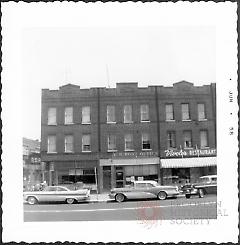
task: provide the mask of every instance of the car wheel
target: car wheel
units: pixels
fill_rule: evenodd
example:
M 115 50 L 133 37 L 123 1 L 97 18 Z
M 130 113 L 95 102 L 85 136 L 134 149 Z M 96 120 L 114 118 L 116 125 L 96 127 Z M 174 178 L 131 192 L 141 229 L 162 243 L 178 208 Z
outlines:
M 115 200 L 118 202 L 123 202 L 125 200 L 125 196 L 124 195 L 120 193 L 121 194 L 118 194 L 115 196 Z
M 37 203 L 37 199 L 35 197 L 31 196 L 30 198 L 29 196 L 27 200 L 28 204 L 33 205 Z
M 204 196 L 204 190 L 203 189 L 199 189 L 198 193 L 199 191 L 199 198 L 203 198 Z
M 168 197 L 167 196 L 166 192 L 162 191 L 158 193 L 158 196 L 157 196 L 159 200 L 164 200 Z
M 66 200 L 67 204 L 73 204 L 75 200 L 74 198 L 67 198 Z
M 187 194 L 184 196 L 188 199 L 192 196 L 188 194 Z

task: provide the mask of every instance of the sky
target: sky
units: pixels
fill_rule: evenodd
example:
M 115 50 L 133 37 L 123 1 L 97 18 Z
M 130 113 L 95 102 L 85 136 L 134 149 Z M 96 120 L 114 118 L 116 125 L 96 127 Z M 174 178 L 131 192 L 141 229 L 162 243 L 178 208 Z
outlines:
M 22 87 L 24 131 L 23 135 L 29 138 L 40 139 L 41 93 L 41 89 L 45 88 L 54 89 L 58 89 L 62 85 L 69 83 L 80 85 L 81 88 L 100 87 L 115 87 L 117 82 L 138 82 L 139 86 L 158 85 L 170 86 L 174 83 L 183 80 L 192 82 L 196 85 L 201 85 L 216 82 L 215 71 L 215 29 L 212 27 L 148 27 L 140 26 L 138 27 L 98 27 L 76 28 L 29 28 L 24 30 L 22 34 L 22 66 L 23 82 Z M 29 111 L 31 111 L 31 117 L 29 117 Z

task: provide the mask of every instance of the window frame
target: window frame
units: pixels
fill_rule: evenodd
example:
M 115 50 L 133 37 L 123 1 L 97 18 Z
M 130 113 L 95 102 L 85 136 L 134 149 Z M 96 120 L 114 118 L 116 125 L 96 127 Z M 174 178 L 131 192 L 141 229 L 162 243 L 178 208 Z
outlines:
M 48 135 L 47 140 L 47 153 L 49 154 L 53 153 L 57 153 L 56 137 L 56 135 Z M 50 138 L 53 138 L 54 139 L 54 143 L 55 147 L 54 146 L 54 151 L 50 151 L 50 143 L 49 145 Z
M 206 107 L 205 103 L 197 103 L 197 107 L 198 117 L 198 121 L 206 121 L 207 119 L 206 111 Z M 199 106 L 202 105 L 203 105 L 204 113 L 204 118 L 200 118 L 199 114 L 200 115 L 199 113 L 200 111 L 199 110 Z
M 124 118 L 124 123 L 133 123 L 133 106 L 129 104 L 125 104 L 127 105 L 124 105 L 123 112 L 124 110 L 124 116 L 123 114 Z M 129 113 L 130 117 L 131 117 L 130 120 L 126 120 L 127 114 L 127 113 Z M 131 112 L 127 112 L 126 108 L 131 108 L 131 111 L 129 111 Z
M 91 135 L 89 134 L 83 134 L 82 136 L 82 152 L 91 152 Z M 84 142 L 84 137 L 85 137 L 88 136 L 89 138 L 89 146 L 90 150 L 84 150 L 84 146 L 87 146 L 83 144 L 84 143 L 83 140 Z
M 184 149 L 192 149 L 193 148 L 193 144 L 192 131 L 190 130 L 185 130 L 183 131 L 183 135 L 184 145 L 183 143 Z M 185 146 L 186 140 L 185 139 L 185 135 L 186 133 L 190 133 L 190 138 L 191 142 L 190 140 L 191 146 Z
M 142 133 L 142 151 L 149 151 L 153 149 L 151 149 L 150 134 L 149 133 Z M 144 136 L 148 136 L 149 146 L 148 150 L 147 148 L 145 149 L 144 149 L 143 145 L 144 147 Z M 147 141 L 146 139 L 145 141 Z
M 174 130 L 170 131 L 167 131 L 167 149 L 176 149 L 176 135 L 176 131 L 172 131 Z M 169 145 L 171 144 L 169 143 L 171 139 L 169 138 L 169 134 L 173 134 L 174 136 L 174 143 L 175 147 L 174 145 L 173 147 Z
M 64 109 L 64 124 L 66 125 L 70 125 L 74 123 L 73 120 L 73 107 L 71 106 L 66 106 Z M 71 121 L 69 121 L 66 119 L 70 117 L 68 114 L 67 116 L 67 109 L 71 109 L 71 117 Z
M 69 134 L 70 135 L 65 135 L 64 140 L 64 152 L 67 153 L 73 153 L 74 151 L 74 139 L 73 135 Z M 72 150 L 67 150 L 66 148 L 67 144 L 66 139 L 69 137 L 73 138 L 72 139 L 72 143 L 71 141 L 72 146 Z M 70 144 L 69 142 L 68 144 Z
M 191 121 L 190 105 L 190 103 L 181 103 L 181 111 L 182 121 Z M 183 110 L 183 105 L 188 105 L 188 118 L 186 119 L 183 118 L 184 111 Z
M 107 105 L 106 112 L 107 120 L 106 120 L 108 124 L 112 124 L 116 123 L 116 112 L 115 114 L 116 110 L 116 106 L 114 105 Z M 113 112 L 113 116 L 114 120 L 113 121 L 109 120 L 109 116 L 111 113 L 110 114 L 108 109 L 112 107 L 114 109 Z
M 124 151 L 134 151 L 133 138 L 133 134 L 125 134 L 124 137 Z M 128 142 L 130 142 L 132 146 L 132 148 L 131 149 L 126 147 Z M 127 136 L 130 136 L 131 140 L 132 141 L 127 141 Z
M 57 108 L 55 107 L 48 107 L 47 121 L 47 125 L 57 125 Z M 50 122 L 49 118 L 50 120 L 50 110 L 53 109 L 54 109 L 55 113 L 54 117 L 55 115 L 55 119 L 54 122 Z
M 140 121 L 143 122 L 150 122 L 149 113 L 149 104 L 141 104 L 140 107 Z M 146 110 L 145 112 L 143 109 L 145 105 L 147 109 Z M 146 116 L 147 114 L 147 118 L 145 119 L 143 118 L 145 114 Z
M 81 119 L 81 124 L 86 125 L 92 124 L 91 123 L 91 106 L 82 106 L 81 111 L 83 112 L 81 113 L 82 119 L 81 117 L 82 121 Z M 89 119 L 90 120 L 86 121 L 83 120 L 86 115 L 84 113 L 84 108 L 89 108 L 89 112 L 88 115 Z
M 209 135 L 208 130 L 204 129 L 201 129 L 199 133 L 200 145 L 200 149 L 205 149 L 209 148 Z M 207 146 L 202 146 L 201 141 L 202 143 L 201 138 L 201 133 L 204 132 L 206 133 L 206 138 Z
M 175 121 L 174 112 L 174 104 L 172 103 L 166 103 L 165 106 L 165 120 L 168 122 Z M 172 119 L 168 119 L 167 117 L 168 113 L 167 108 L 169 106 L 171 106 L 172 110 Z
M 116 152 L 117 150 L 116 139 L 116 135 L 112 134 L 109 134 L 107 137 L 107 151 L 110 152 Z M 110 146 L 109 141 L 110 143 L 110 137 L 113 136 L 114 137 L 115 145 L 115 149 L 109 149 L 109 144 Z

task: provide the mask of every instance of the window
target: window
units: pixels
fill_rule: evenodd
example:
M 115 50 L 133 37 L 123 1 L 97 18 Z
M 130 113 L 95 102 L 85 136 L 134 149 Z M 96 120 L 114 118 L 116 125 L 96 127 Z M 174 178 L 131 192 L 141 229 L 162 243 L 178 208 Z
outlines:
M 201 130 L 200 133 L 200 147 L 202 148 L 209 147 L 208 140 L 208 134 L 207 130 Z
M 182 104 L 182 120 L 190 120 L 189 105 L 190 104 Z
M 90 135 L 83 135 L 82 138 L 82 151 L 85 152 L 90 152 L 91 150 L 91 142 Z
M 115 122 L 115 106 L 112 106 L 108 105 L 107 108 L 107 122 L 110 123 Z
M 66 107 L 65 110 L 65 124 L 72 124 L 73 122 L 73 108 L 71 107 Z
M 174 131 L 170 131 L 168 132 L 167 133 L 167 147 L 170 148 L 176 148 L 176 135 Z
M 52 135 L 53 136 L 48 136 L 48 153 L 56 153 L 56 136 Z
M 86 107 L 82 107 L 82 124 L 90 124 L 91 122 L 91 118 L 90 114 L 91 114 L 90 110 L 90 106 L 84 106 Z
M 108 151 L 116 151 L 116 136 L 114 135 L 109 135 L 108 138 Z
M 150 150 L 151 149 L 150 144 L 149 134 L 145 133 L 143 134 L 142 135 L 142 150 Z
M 184 148 L 192 148 L 192 132 L 190 131 L 184 131 Z
M 167 104 L 165 105 L 166 115 L 166 121 L 174 120 L 174 117 L 173 104 Z
M 132 123 L 132 106 L 130 105 L 125 105 L 124 108 L 124 123 Z
M 141 120 L 142 122 L 147 121 L 149 121 L 149 105 L 145 104 L 146 105 L 142 105 L 140 106 Z
M 132 134 L 127 134 L 129 135 L 125 135 L 125 151 L 133 151 L 133 138 Z
M 136 188 L 146 188 L 147 186 L 147 184 L 145 183 L 136 183 Z
M 65 152 L 73 152 L 73 136 L 72 135 L 69 135 L 65 136 Z
M 205 110 L 205 104 L 198 104 L 198 119 L 199 121 L 204 120 L 206 119 Z
M 56 108 L 52 107 L 50 108 L 48 108 L 48 125 L 56 125 L 57 124 L 56 119 Z

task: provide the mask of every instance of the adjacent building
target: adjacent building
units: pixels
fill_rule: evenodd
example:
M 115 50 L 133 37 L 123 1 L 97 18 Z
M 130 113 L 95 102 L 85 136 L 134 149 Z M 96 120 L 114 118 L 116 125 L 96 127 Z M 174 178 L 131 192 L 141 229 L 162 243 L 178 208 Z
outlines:
M 113 187 L 119 187 L 129 184 L 132 180 L 143 179 L 149 179 L 156 180 L 164 184 L 180 183 L 186 181 L 193 181 L 201 175 L 216 173 L 216 88 L 215 84 L 200 86 L 195 86 L 191 83 L 182 81 L 170 87 L 158 86 L 138 87 L 138 83 L 117 83 L 115 88 L 98 88 L 82 89 L 78 86 L 70 84 L 61 87 L 57 90 L 42 89 L 42 98 L 41 157 L 46 166 L 49 184 L 61 184 L 73 182 L 83 182 L 87 184 L 97 184 L 99 192 L 107 191 Z

